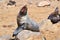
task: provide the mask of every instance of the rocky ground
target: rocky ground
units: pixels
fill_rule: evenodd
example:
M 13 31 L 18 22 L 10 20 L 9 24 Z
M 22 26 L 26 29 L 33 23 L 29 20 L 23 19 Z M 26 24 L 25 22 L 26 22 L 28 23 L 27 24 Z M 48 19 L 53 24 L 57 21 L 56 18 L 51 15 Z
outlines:
M 17 23 L 16 23 L 16 17 L 17 17 L 18 13 L 23 5 L 24 6 L 26 4 L 28 8 L 28 14 L 29 14 L 29 17 L 38 23 L 42 23 L 43 22 L 43 24 L 42 24 L 43 26 L 41 26 L 40 31 L 39 33 L 31 32 L 31 31 L 22 31 L 20 36 L 18 35 L 18 38 L 20 38 L 20 40 L 42 40 L 43 37 L 45 37 L 46 38 L 46 40 L 60 40 L 60 25 L 59 25 L 60 23 L 57 23 L 57 24 L 52 24 L 50 21 L 50 20 L 48 20 L 47 21 L 45 19 L 47 19 L 48 16 L 49 16 L 49 14 L 51 14 L 55 9 L 58 6 L 59 7 L 59 11 L 60 11 L 60 1 L 57 1 L 57 0 L 50 0 L 51 4 L 50 6 L 45 6 L 45 7 L 37 7 L 37 4 L 39 1 L 42 1 L 42 0 L 38 0 L 36 1 L 36 0 L 32 0 L 31 3 L 28 0 L 15 0 L 16 1 L 16 6 L 13 5 L 13 6 L 7 6 L 7 4 L 9 0 L 2 0 L 0 1 L 0 40 L 9 40 L 9 38 L 11 38 L 12 37 L 12 34 L 14 30 L 16 29 L 17 26 Z M 44 36 L 42 37 L 42 36 Z M 47 0 L 48 1 L 48 0 Z M 59 12 L 60 13 L 60 12 Z M 44 21 L 43 20 L 44 20 Z M 42 33 L 42 34 L 41 34 Z M 21 36 L 22 36 L 22 37 Z M 20 37 L 21 37 L 21 38 Z M 24 38 L 24 39 L 23 39 Z

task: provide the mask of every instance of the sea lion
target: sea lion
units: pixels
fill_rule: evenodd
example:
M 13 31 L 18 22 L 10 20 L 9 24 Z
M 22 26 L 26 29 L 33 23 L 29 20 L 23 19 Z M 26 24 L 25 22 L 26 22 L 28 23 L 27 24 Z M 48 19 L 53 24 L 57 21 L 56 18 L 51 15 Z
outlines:
M 55 11 L 49 15 L 48 19 L 50 19 L 53 24 L 58 23 L 60 20 L 59 8 L 57 6 L 55 10 Z

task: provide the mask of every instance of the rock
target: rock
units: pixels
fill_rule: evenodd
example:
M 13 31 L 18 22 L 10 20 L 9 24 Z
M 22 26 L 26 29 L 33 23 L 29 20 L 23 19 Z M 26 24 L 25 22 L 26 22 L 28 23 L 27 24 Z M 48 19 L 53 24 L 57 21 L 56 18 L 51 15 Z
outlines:
M 32 0 L 28 0 L 28 3 L 31 4 L 33 3 Z
M 20 32 L 17 36 L 17 38 L 19 38 L 21 40 L 27 39 L 31 34 L 33 32 L 29 31 L 24 31 Z
M 52 24 L 50 20 L 46 20 L 42 22 L 44 23 L 41 25 L 40 31 L 42 35 L 47 39 L 45 40 L 60 40 L 60 31 L 59 33 L 60 29 L 60 22 L 56 24 Z
M 41 37 L 40 32 L 34 32 L 26 30 L 25 30 L 21 32 L 17 35 L 17 39 L 18 38 L 21 40 L 42 40 L 42 35 Z
M 3 0 L 0 0 L 1 1 Z
M 16 2 L 11 0 L 9 0 L 9 3 L 7 3 L 7 7 L 9 5 L 13 6 L 11 5 L 16 5 Z
M 51 2 L 50 4 L 50 1 L 42 1 L 36 4 L 38 5 L 36 6 L 41 7 L 46 6 L 50 6 Z
M 40 21 L 40 28 L 39 29 L 43 30 L 41 29 L 45 29 L 53 24 L 51 22 L 49 19 L 44 19 L 44 21 L 43 19 L 41 23 Z
M 2 35 L 4 36 L 0 36 L 0 40 L 9 40 L 11 36 L 9 35 Z

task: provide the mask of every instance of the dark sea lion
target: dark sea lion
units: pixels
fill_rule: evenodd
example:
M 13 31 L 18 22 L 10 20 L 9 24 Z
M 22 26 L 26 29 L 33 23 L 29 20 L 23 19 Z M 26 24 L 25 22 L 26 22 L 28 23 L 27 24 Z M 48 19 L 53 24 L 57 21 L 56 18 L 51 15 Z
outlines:
M 53 24 L 58 23 L 60 20 L 59 8 L 57 6 L 55 10 L 55 11 L 49 15 L 48 19 L 50 19 Z

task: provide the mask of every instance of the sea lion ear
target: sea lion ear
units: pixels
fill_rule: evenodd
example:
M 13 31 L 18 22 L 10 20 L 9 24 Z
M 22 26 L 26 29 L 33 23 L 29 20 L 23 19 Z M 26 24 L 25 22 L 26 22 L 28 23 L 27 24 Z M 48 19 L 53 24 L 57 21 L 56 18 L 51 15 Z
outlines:
M 20 12 L 26 12 L 27 10 L 27 5 L 24 5 L 21 10 Z
M 59 10 L 59 8 L 57 6 L 55 9 L 55 12 L 58 12 Z

